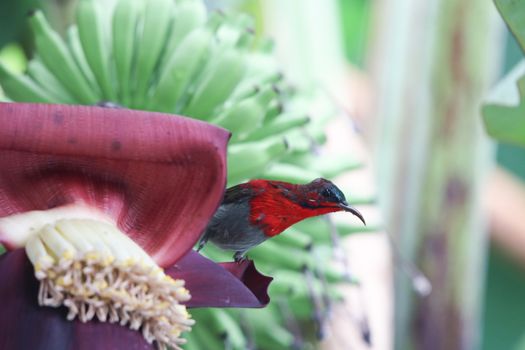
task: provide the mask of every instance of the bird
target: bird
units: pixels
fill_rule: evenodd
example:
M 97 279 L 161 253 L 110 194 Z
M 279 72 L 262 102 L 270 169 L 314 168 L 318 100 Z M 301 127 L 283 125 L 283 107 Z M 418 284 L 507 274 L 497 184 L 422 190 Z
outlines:
M 318 178 L 306 184 L 294 184 L 286 182 L 260 179 L 251 180 L 226 189 L 223 200 L 202 234 L 197 247 L 198 252 L 210 241 L 220 249 L 234 251 L 234 260 L 240 262 L 245 259 L 245 255 L 250 249 L 279 234 L 292 225 L 304 219 L 333 212 L 344 211 L 349 212 L 356 216 L 366 225 L 363 215 L 356 209 L 349 205 L 342 191 L 330 181 L 323 178 Z

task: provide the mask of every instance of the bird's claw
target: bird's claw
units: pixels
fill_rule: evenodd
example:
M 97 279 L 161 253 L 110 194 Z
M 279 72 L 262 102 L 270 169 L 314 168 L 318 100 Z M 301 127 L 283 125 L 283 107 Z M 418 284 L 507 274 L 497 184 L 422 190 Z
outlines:
M 244 252 L 236 252 L 233 257 L 235 262 L 239 264 L 243 263 L 245 261 L 249 259 L 246 257 Z
M 198 252 L 200 252 L 206 244 L 207 243 L 207 239 L 203 237 L 199 242 L 196 250 Z

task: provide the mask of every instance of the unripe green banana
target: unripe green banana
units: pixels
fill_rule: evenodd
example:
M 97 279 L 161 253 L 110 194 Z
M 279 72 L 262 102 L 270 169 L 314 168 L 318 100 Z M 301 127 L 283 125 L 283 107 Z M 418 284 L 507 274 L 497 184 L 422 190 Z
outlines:
M 257 102 L 255 98 L 248 98 L 232 106 L 211 121 L 212 123 L 220 126 L 232 132 L 231 142 L 236 142 L 241 139 L 247 133 L 260 126 L 263 118 L 264 118 L 264 110 Z
M 318 217 L 313 217 L 304 220 L 295 224 L 294 228 L 310 236 L 315 241 L 319 241 L 318 237 L 322 237 L 322 241 L 328 242 L 330 235 L 330 224 L 326 219 Z
M 131 90 L 132 82 L 131 80 L 133 60 L 137 49 L 137 29 L 141 12 L 145 4 L 140 0 L 119 0 L 116 6 L 112 21 L 113 45 L 113 57 L 114 57 L 118 91 L 118 100 L 122 105 L 129 106 L 131 101 Z
M 313 291 L 310 290 L 308 285 L 302 272 L 297 272 L 297 270 L 287 270 L 284 269 L 275 271 L 274 272 L 272 277 L 274 278 L 270 287 L 270 295 L 279 294 L 284 294 L 290 297 L 306 297 L 312 292 L 319 294 L 322 292 L 322 286 L 319 280 L 314 280 L 313 286 Z
M 217 38 L 223 47 L 235 47 L 239 41 L 242 31 L 236 26 L 231 23 L 226 19 L 218 29 L 217 34 Z
M 307 321 L 312 322 L 314 318 L 314 307 L 311 298 L 307 295 L 303 295 L 299 296 L 293 296 L 287 299 L 287 303 L 296 318 L 301 321 Z
M 207 10 L 202 0 L 178 0 L 175 7 L 172 11 L 173 23 L 168 36 L 162 66 L 168 61 L 172 53 L 176 51 L 179 45 L 185 37 L 187 35 L 197 28 L 201 27 L 207 21 Z
M 282 98 L 281 100 L 273 101 L 273 102 L 268 108 L 265 115 L 265 122 L 269 122 L 271 121 L 283 113 L 284 109 L 284 104 L 283 106 Z
M 257 84 L 248 87 L 244 90 L 240 90 L 236 88 L 226 103 L 226 106 L 234 103 L 239 102 L 247 98 L 255 97 L 256 96 L 259 103 L 267 109 L 269 104 L 274 100 L 279 99 L 279 91 L 272 84 L 258 85 Z
M 183 338 L 186 339 L 186 343 L 182 346 L 186 350 L 202 350 L 199 343 L 199 338 L 196 337 L 194 332 L 186 332 L 183 334 Z M 196 327 L 198 326 L 193 326 Z
M 230 97 L 228 101 L 228 103 L 234 103 L 250 97 L 260 92 L 261 88 L 259 86 L 255 85 L 249 85 L 251 86 L 247 86 L 243 89 L 240 89 L 236 88 Z
M 93 104 L 98 102 L 99 98 L 95 93 L 88 83 L 67 47 L 57 33 L 52 30 L 41 11 L 36 11 L 31 16 L 29 21 L 35 36 L 36 51 L 46 66 L 80 103 L 87 104 Z
M 192 328 L 191 333 L 193 337 L 197 340 L 198 350 L 202 350 L 213 349 L 219 350 L 224 348 L 224 344 L 217 334 L 210 331 L 209 322 L 211 318 L 210 313 L 212 309 L 198 309 L 200 310 L 193 309 L 191 312 L 194 319 L 195 319 L 196 323 Z M 186 346 L 185 349 L 189 349 Z
M 208 309 L 208 320 L 209 326 L 207 330 L 216 334 L 226 342 L 234 349 L 242 350 L 246 349 L 246 340 L 239 325 L 225 309 L 215 308 L 212 309 Z
M 295 229 L 294 227 L 290 227 L 284 232 L 273 238 L 273 241 L 279 245 L 289 246 L 303 250 L 308 250 L 313 244 L 312 238 L 300 231 Z
M 305 249 L 297 249 L 287 246 L 278 245 L 274 240 L 269 240 L 250 250 L 248 256 L 258 261 L 270 260 L 274 264 L 286 269 L 299 270 L 304 266 L 313 266 L 315 262 L 311 255 Z
M 294 336 L 287 329 L 283 327 L 278 324 L 271 328 L 262 328 L 256 336 L 257 342 L 257 349 L 287 350 L 292 349 L 299 349 L 294 346 Z
M 286 133 L 286 138 L 288 142 L 290 148 L 290 152 L 289 154 L 291 158 L 292 155 L 300 154 L 309 153 L 313 151 L 314 146 L 318 146 L 318 143 L 304 130 L 300 130 L 296 128 Z
M 317 120 L 318 116 L 316 114 L 316 118 L 311 120 L 313 121 L 305 126 L 305 129 L 308 135 L 309 139 L 313 142 L 318 146 L 320 146 L 326 143 L 327 138 L 325 133 L 326 125 L 325 123 L 321 123 Z M 331 119 L 331 116 L 328 120 L 327 121 Z
M 331 229 L 329 222 L 323 218 L 318 217 L 314 217 L 302 221 L 294 225 L 294 228 L 306 234 L 312 238 L 316 244 L 320 242 L 329 242 L 331 238 Z M 343 237 L 356 233 L 376 232 L 381 228 L 377 225 L 369 224 L 366 227 L 361 224 L 355 224 L 342 221 L 334 221 L 335 227 L 339 235 Z
M 233 349 L 237 349 L 242 350 L 246 348 L 246 343 L 245 338 L 239 326 L 225 310 L 217 308 L 209 308 L 207 309 L 193 309 L 191 313 L 196 322 L 192 329 L 192 333 L 201 340 L 201 345 L 206 346 L 204 349 L 220 349 L 225 348 L 225 344 L 227 344 Z
M 324 154 L 319 156 L 309 153 L 305 153 L 294 157 L 289 157 L 287 160 L 291 163 L 296 165 L 299 167 L 309 167 L 311 170 L 316 171 L 326 178 L 332 178 L 347 171 L 359 169 L 363 167 L 364 163 L 347 155 L 344 156 L 336 154 Z
M 217 37 L 221 45 L 228 46 L 245 46 L 244 39 L 253 40 L 253 32 L 254 22 L 252 17 L 242 14 L 237 14 L 239 15 L 225 17 L 225 18 L 217 33 Z
M 289 163 L 274 162 L 262 173 L 261 178 L 272 180 L 283 181 L 293 183 L 307 183 L 311 181 L 316 178 L 323 177 L 318 173 L 306 168 L 302 168 Z
M 381 225 L 368 224 L 367 226 L 363 226 L 358 224 L 342 223 L 337 224 L 337 229 L 339 234 L 342 238 L 358 233 L 368 233 L 377 232 L 381 230 L 382 229 Z
M 257 52 L 261 54 L 270 54 L 269 57 L 274 51 L 275 45 L 275 41 L 273 38 L 267 37 L 261 37 L 257 45 Z
M 217 253 L 218 252 L 214 249 L 210 251 L 210 250 L 206 245 L 199 253 L 205 257 L 215 262 L 225 262 L 230 260 L 231 262 L 231 253 L 230 256 L 224 256 L 223 258 L 223 254 Z M 198 248 L 195 245 L 194 249 Z M 207 245 L 210 246 L 212 245 Z
M 48 93 L 52 97 L 55 102 L 67 104 L 75 104 L 75 99 L 67 90 L 46 67 L 39 59 L 33 58 L 28 64 L 27 70 L 27 74 Z
M 267 124 L 249 134 L 246 138 L 247 141 L 254 141 L 261 140 L 268 137 L 283 134 L 288 132 L 289 130 L 297 128 L 307 124 L 310 120 L 310 117 L 306 116 L 297 116 L 289 114 L 284 114 L 273 120 Z
M 233 132 L 231 141 L 235 142 L 244 138 L 246 134 L 261 126 L 262 122 L 264 118 L 266 105 L 276 96 L 276 92 L 270 87 L 267 88 L 252 96 L 238 102 L 227 108 L 211 121 L 213 123 L 221 126 Z
M 349 193 L 349 195 L 347 195 L 347 200 L 350 204 L 357 205 L 371 205 L 376 204 L 377 200 L 376 196 L 372 194 L 364 195 L 352 195 L 352 192 L 353 188 L 348 186 L 342 186 L 342 189 L 343 193 Z
M 77 7 L 76 18 L 79 35 L 86 59 L 96 79 L 102 93 L 102 100 L 117 101 L 116 91 L 113 83 L 113 73 L 110 66 L 111 50 L 111 35 L 105 31 L 106 27 L 101 14 L 102 10 L 97 2 L 90 0 L 79 0 Z
M 49 92 L 26 75 L 12 73 L 0 62 L 0 84 L 7 97 L 14 101 L 21 102 L 53 103 L 55 100 Z
M 244 143 L 235 144 L 229 147 L 228 152 L 228 171 L 230 183 L 236 183 L 261 173 L 265 170 L 270 162 L 279 158 L 287 151 L 287 144 L 285 140 L 281 138 L 272 138 L 260 142 Z
M 235 48 L 227 48 L 217 47 L 218 52 L 212 53 L 213 59 L 209 61 L 202 76 L 196 84 L 195 89 L 187 106 L 183 109 L 181 114 L 195 118 L 204 120 L 208 120 L 213 116 L 213 112 L 226 101 L 244 75 L 245 69 L 242 51 Z
M 102 96 L 101 92 L 95 77 L 89 66 L 85 57 L 83 49 L 79 38 L 78 29 L 76 25 L 71 25 L 67 30 L 66 37 L 67 35 L 67 44 L 70 51 L 76 63 L 90 87 L 94 92 L 98 96 Z
M 150 84 L 155 66 L 160 63 L 160 55 L 166 41 L 169 27 L 171 23 L 171 15 L 174 8 L 174 4 L 172 0 L 148 0 L 146 3 L 142 29 L 139 36 L 140 40 L 138 45 L 137 62 L 135 73 L 134 107 L 143 108 L 147 91 Z
M 212 244 L 207 244 L 201 251 L 202 254 L 212 260 L 218 262 L 222 262 L 231 261 L 232 259 L 232 253 L 225 250 L 222 250 L 218 248 Z
M 255 337 L 257 341 L 257 349 L 270 349 L 274 350 L 283 349 L 290 349 L 294 343 L 294 336 L 286 329 L 280 325 L 282 322 L 281 318 L 275 315 L 275 308 L 270 305 L 265 308 L 261 309 L 242 310 L 255 331 Z
M 246 79 L 243 80 L 242 84 L 253 84 L 255 83 L 260 84 L 273 83 L 278 81 L 282 78 L 282 74 L 274 57 L 268 54 L 260 52 L 251 52 L 246 55 L 247 67 Z
M 327 317 L 325 309 L 325 305 L 322 304 L 320 310 L 316 310 L 316 309 L 311 297 L 307 295 L 303 295 L 299 296 L 293 296 L 288 299 L 288 305 L 291 311 L 299 322 L 307 322 L 311 323 L 315 321 L 322 323 L 323 319 Z M 317 296 L 318 299 L 322 296 Z
M 317 266 L 316 267 L 317 272 L 322 276 L 325 281 L 331 284 L 341 283 L 345 283 L 358 284 L 358 282 L 353 276 L 349 276 L 344 270 L 343 266 L 336 266 L 330 259 L 326 259 L 327 263 Z
M 150 109 L 163 112 L 174 113 L 176 106 L 183 94 L 187 89 L 190 82 L 195 76 L 197 71 L 200 69 L 209 49 L 213 35 L 213 27 L 206 26 L 195 30 L 184 38 L 180 44 L 168 59 L 160 76 L 158 84 L 154 87 L 149 105 Z

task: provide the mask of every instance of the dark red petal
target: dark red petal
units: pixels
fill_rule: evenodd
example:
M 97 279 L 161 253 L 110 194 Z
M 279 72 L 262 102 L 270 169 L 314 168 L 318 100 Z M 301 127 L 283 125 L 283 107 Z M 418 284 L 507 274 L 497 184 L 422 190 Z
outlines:
M 191 307 L 262 307 L 268 304 L 269 300 L 267 290 L 272 278 L 260 274 L 256 269 L 252 261 L 244 261 L 240 263 L 225 263 L 224 267 L 206 258 L 194 251 L 190 251 L 174 265 L 164 271 L 169 275 L 176 278 L 185 280 L 187 288 L 192 296 L 186 306 Z
M 170 265 L 187 252 L 194 244 L 221 200 L 225 184 L 225 152 L 229 135 L 227 131 L 196 120 L 166 114 L 120 109 L 64 105 L 0 103 L 0 217 L 33 210 L 43 210 L 73 203 L 85 203 L 98 208 L 115 218 L 119 226 L 139 244 L 162 266 Z M 0 233 L 0 242 L 10 248 L 9 242 Z
M 33 269 L 22 248 L 0 255 L 0 299 L 2 303 L 0 315 L 0 349 L 62 350 L 125 349 L 139 350 L 154 349 L 155 347 L 147 343 L 140 333 L 119 325 L 94 321 L 86 323 L 78 321 L 67 321 L 65 308 L 40 307 L 37 303 L 38 283 L 33 274 Z
M 264 306 L 269 303 L 270 299 L 268 295 L 268 288 L 273 278 L 260 274 L 257 270 L 252 260 L 245 260 L 241 263 L 233 262 L 228 262 L 220 263 L 220 265 L 226 269 L 244 283 L 254 294 L 258 296 Z

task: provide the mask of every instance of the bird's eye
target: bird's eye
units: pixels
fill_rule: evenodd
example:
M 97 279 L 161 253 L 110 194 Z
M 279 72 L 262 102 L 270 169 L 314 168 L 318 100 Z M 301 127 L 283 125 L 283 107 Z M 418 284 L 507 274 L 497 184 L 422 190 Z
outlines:
M 323 189 L 321 193 L 323 197 L 328 198 L 330 198 L 332 195 L 332 191 L 329 190 L 331 189 L 326 188 L 324 189 Z

